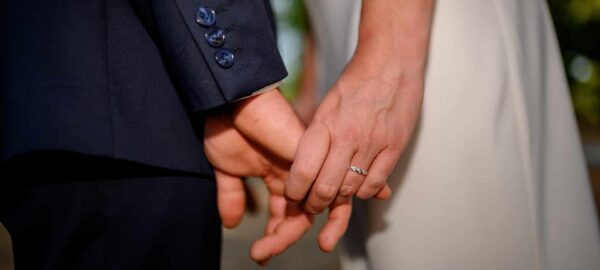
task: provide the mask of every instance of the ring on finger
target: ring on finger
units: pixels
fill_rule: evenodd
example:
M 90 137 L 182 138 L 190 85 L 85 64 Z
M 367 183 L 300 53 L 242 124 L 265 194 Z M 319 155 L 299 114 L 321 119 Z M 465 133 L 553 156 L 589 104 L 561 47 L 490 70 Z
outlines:
M 368 172 L 368 171 L 357 166 L 352 165 L 349 167 L 349 171 L 350 170 L 358 174 L 365 176 L 367 176 Z

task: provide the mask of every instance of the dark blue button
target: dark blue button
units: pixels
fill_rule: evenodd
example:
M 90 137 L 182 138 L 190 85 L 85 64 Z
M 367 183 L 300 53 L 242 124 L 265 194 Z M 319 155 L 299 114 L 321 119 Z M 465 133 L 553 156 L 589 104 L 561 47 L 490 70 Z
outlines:
M 203 7 L 199 7 L 197 12 L 196 13 L 196 19 L 197 23 L 205 27 L 208 27 L 214 25 L 216 21 L 216 14 L 214 10 L 209 8 Z
M 208 44 L 213 47 L 221 47 L 225 42 L 226 35 L 224 30 L 217 27 L 215 27 L 210 30 L 208 30 L 205 34 L 205 38 Z
M 223 48 L 219 49 L 217 49 L 215 53 L 215 60 L 218 64 L 220 66 L 224 68 L 230 68 L 234 63 L 234 55 L 230 50 Z

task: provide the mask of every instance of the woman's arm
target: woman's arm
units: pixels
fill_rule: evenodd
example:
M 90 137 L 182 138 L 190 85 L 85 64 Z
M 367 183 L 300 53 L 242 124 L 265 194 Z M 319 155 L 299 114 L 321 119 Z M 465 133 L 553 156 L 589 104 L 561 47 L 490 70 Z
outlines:
M 343 73 L 318 109 L 313 121 L 302 138 L 286 186 L 286 195 L 289 200 L 299 202 L 306 199 L 305 208 L 312 213 L 319 213 L 331 205 L 347 204 L 354 193 L 361 199 L 372 197 L 386 187 L 386 181 L 412 134 L 419 116 L 422 102 L 424 78 L 434 0 L 368 0 L 363 2 L 357 50 Z M 350 164 L 368 170 L 367 177 L 348 170 Z

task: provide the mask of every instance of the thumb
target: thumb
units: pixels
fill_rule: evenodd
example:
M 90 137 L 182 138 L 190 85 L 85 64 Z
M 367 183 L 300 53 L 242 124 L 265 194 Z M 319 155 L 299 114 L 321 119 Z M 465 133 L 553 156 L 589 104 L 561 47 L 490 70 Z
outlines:
M 238 226 L 242 219 L 244 213 L 245 207 L 246 196 L 243 183 L 241 178 L 227 174 L 219 170 L 215 170 L 216 181 L 217 185 L 217 192 L 218 208 L 222 223 L 225 227 L 230 229 Z

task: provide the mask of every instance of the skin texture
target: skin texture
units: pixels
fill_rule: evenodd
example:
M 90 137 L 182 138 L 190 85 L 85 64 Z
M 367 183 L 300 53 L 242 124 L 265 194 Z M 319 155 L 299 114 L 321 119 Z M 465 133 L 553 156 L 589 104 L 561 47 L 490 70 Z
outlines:
M 424 74 L 434 0 L 368 0 L 363 2 L 357 50 L 341 76 L 329 92 L 317 110 L 312 121 L 301 139 L 285 188 L 285 194 L 289 201 L 303 204 L 306 211 L 316 214 L 332 206 L 350 205 L 350 198 L 354 195 L 361 199 L 389 196 L 389 191 L 386 181 L 411 137 L 420 114 L 423 94 Z M 348 170 L 350 164 L 369 170 L 366 177 Z
M 271 91 L 239 102 L 207 118 L 205 129 L 205 150 L 216 171 L 218 190 L 219 210 L 225 226 L 234 227 L 240 222 L 244 211 L 245 194 L 241 180 L 244 176 L 262 176 L 271 194 L 269 206 L 271 215 L 265 229 L 265 235 L 252 245 L 250 256 L 260 264 L 266 264 L 270 258 L 284 251 L 295 242 L 312 226 L 313 215 L 329 209 L 328 220 L 319 235 L 318 244 L 323 251 L 331 251 L 347 228 L 352 209 L 351 202 L 353 194 L 362 199 L 373 197 L 383 199 L 390 197 L 390 190 L 385 182 L 410 138 L 420 113 L 423 94 L 424 72 L 434 0 L 370 0 L 363 2 L 358 46 L 354 57 L 316 112 L 313 120 L 305 132 L 303 124 L 277 90 Z M 348 170 L 350 164 L 370 170 L 367 178 Z M 291 168 L 288 176 L 289 164 L 293 161 Z
M 304 125 L 278 91 L 270 91 L 237 103 L 231 107 L 215 112 L 208 116 L 205 125 L 205 151 L 209 160 L 214 167 L 217 180 L 218 201 L 219 211 L 223 224 L 228 228 L 234 228 L 240 223 L 245 209 L 246 194 L 243 187 L 242 176 L 257 176 L 262 177 L 270 193 L 269 204 L 270 216 L 265 229 L 264 237 L 254 243 L 250 252 L 251 258 L 260 264 L 266 264 L 271 257 L 281 253 L 298 240 L 313 225 L 314 216 L 303 210 L 301 205 L 289 204 L 284 197 L 284 186 L 291 163 L 295 155 L 297 145 L 305 129 Z M 345 231 L 350 217 L 350 207 L 333 207 L 327 223 L 320 232 L 319 243 L 322 250 L 331 251 Z

